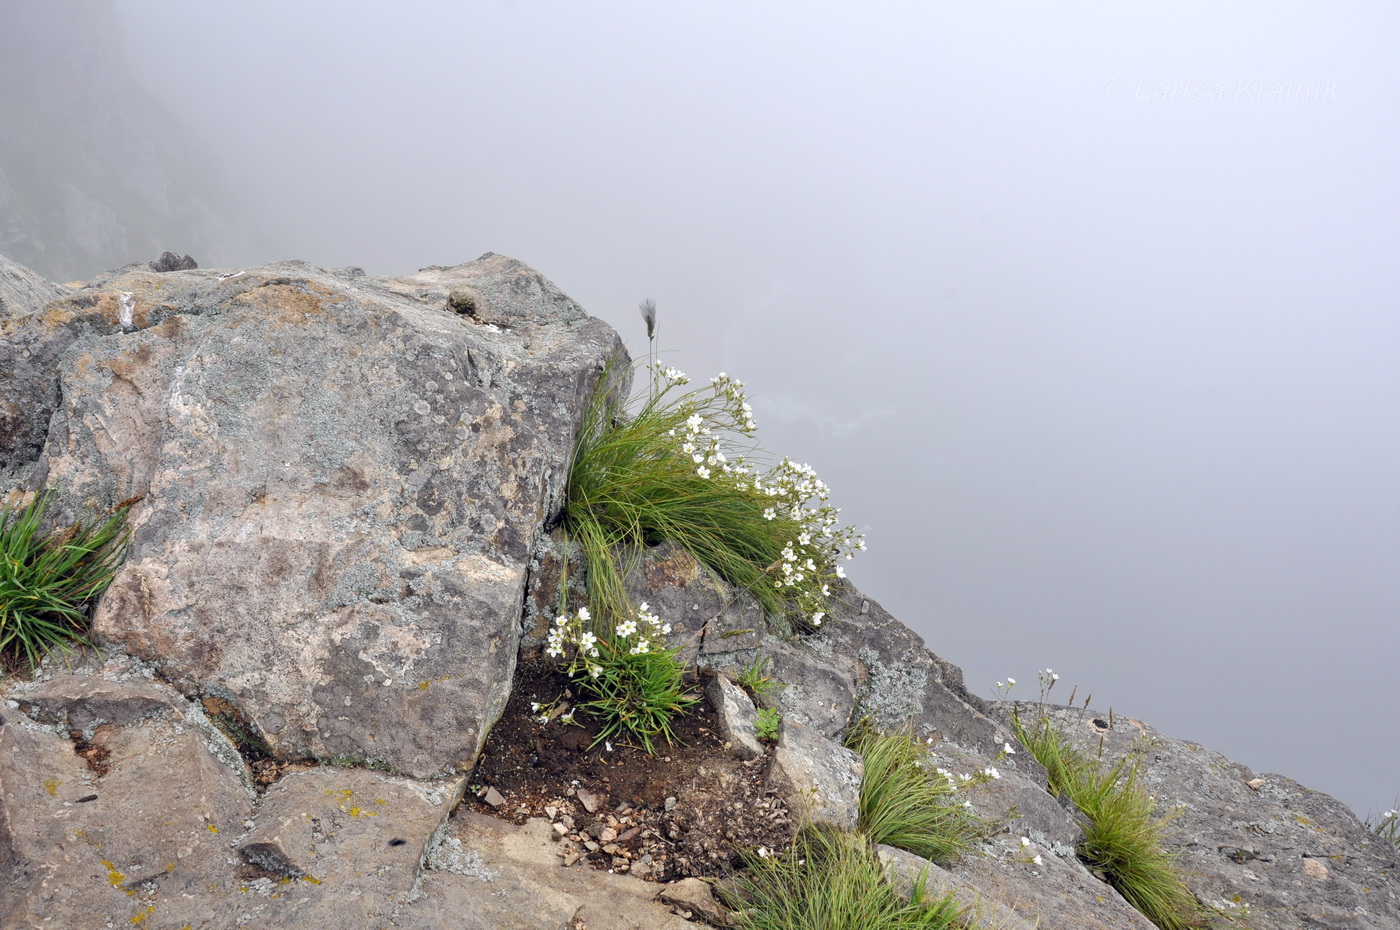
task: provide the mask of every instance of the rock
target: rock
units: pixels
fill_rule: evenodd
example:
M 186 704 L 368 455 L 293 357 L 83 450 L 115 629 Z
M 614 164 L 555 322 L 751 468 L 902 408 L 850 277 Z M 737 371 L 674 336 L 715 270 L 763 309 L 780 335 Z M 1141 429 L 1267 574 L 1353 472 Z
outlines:
M 965 748 L 995 752 L 1012 734 L 988 715 L 988 705 L 965 688 L 960 669 L 934 654 L 917 634 L 886 612 L 878 603 L 848 584 L 836 592 L 837 606 L 824 633 L 834 654 L 855 656 L 861 664 L 859 714 L 871 717 L 876 726 L 890 731 L 911 724 L 915 735 L 953 742 Z
M 1394 876 L 1400 875 L 1400 849 L 1373 836 L 1348 808 L 1329 796 L 1308 789 L 1282 776 L 1255 772 L 1197 744 L 1171 738 L 1133 718 L 1059 706 L 1048 708 L 1051 721 L 1079 748 L 1097 753 L 1102 743 L 1104 758 L 1110 762 L 1132 754 L 1142 762 L 1142 785 L 1158 802 L 1160 813 L 1173 818 L 1167 848 L 1179 855 L 1184 881 L 1200 901 L 1245 916 L 1255 930 L 1299 930 L 1316 927 L 1379 930 L 1400 926 L 1400 893 Z M 1015 705 L 1025 713 L 1034 713 L 1037 705 Z
M 465 874 L 432 870 L 424 874 L 417 899 L 404 905 L 395 913 L 395 926 L 423 930 L 463 926 L 469 930 L 531 930 L 565 927 L 575 917 L 596 930 L 690 930 L 694 925 L 671 913 L 670 908 L 657 900 L 657 886 L 628 875 L 597 871 L 581 866 L 561 867 L 548 820 L 533 817 L 520 827 L 462 808 L 450 819 L 446 837 L 457 840 L 463 850 L 470 850 L 470 865 Z
M 729 926 L 731 922 L 730 913 L 715 899 L 711 884 L 698 878 L 687 878 L 666 885 L 659 894 L 660 901 L 684 912 L 688 919 L 696 917 L 718 926 Z
M 985 844 L 980 855 L 970 855 L 942 871 L 938 880 L 949 890 L 964 894 L 973 888 L 983 901 L 1009 910 L 1035 926 L 1074 928 L 1078 930 L 1153 930 L 1154 925 L 1124 900 L 1113 888 L 1087 871 L 1069 847 L 1057 842 L 1023 847 L 1016 836 L 1001 833 Z M 1039 864 L 1029 860 L 1035 855 L 1042 857 Z
M 240 834 L 255 805 L 240 759 L 230 746 L 179 693 L 144 680 L 89 680 L 68 674 L 47 682 L 12 685 L 6 697 L 44 719 L 60 719 L 58 726 L 41 726 L 15 708 L 0 711 L 0 865 L 0 926 L 17 926 L 16 920 L 43 920 L 54 926 L 79 928 L 141 920 L 160 912 L 156 926 L 208 925 L 220 911 L 215 901 L 235 884 L 227 860 L 229 842 Z M 85 723 L 77 741 L 68 735 L 69 724 Z
M 980 926 L 993 926 L 1001 930 L 1037 930 L 1038 921 L 1022 918 L 1013 908 L 985 896 L 975 888 L 958 882 L 952 875 L 938 865 L 906 851 L 882 844 L 877 847 L 877 853 L 886 873 L 886 877 L 897 893 L 906 900 L 914 900 L 916 889 L 922 890 L 918 900 L 934 900 L 950 894 L 959 907 Z
M 229 700 L 277 758 L 369 762 L 424 778 L 469 767 L 508 694 L 518 643 L 521 594 L 534 537 L 557 508 L 582 404 L 604 359 L 619 350 L 616 336 L 525 265 L 490 254 L 474 263 L 389 280 L 332 273 L 301 263 L 281 263 L 230 277 L 200 270 L 167 277 L 134 267 L 98 281 L 49 313 L 81 333 L 58 352 L 62 403 L 50 422 L 46 451 L 34 465 L 76 511 L 144 494 L 131 516 L 132 550 L 93 618 L 99 641 L 153 662 L 184 690 Z M 483 317 L 470 321 L 448 310 L 449 290 L 472 286 Z M 118 294 L 134 295 L 133 334 L 115 333 Z
M 763 754 L 763 747 L 757 736 L 757 716 L 756 709 L 746 693 L 720 672 L 712 678 L 706 688 L 706 696 L 716 713 L 721 738 L 732 746 L 731 751 L 735 757 L 744 760 L 753 759 Z
M 197 262 L 188 254 L 182 256 L 166 250 L 158 259 L 149 263 L 150 269 L 155 272 L 162 273 L 174 271 L 191 270 L 199 268 Z
M 779 847 L 791 834 L 788 804 L 809 821 L 855 827 L 863 762 L 840 742 L 854 719 L 911 732 L 957 779 L 989 829 L 976 855 L 927 871 L 929 888 L 951 893 L 992 926 L 1147 929 L 1148 923 L 1075 857 L 1083 817 L 1046 793 L 1044 769 L 1012 742 L 1011 705 L 989 706 L 966 691 L 959 671 L 854 587 L 843 585 L 829 621 L 816 634 L 775 637 L 750 597 L 734 594 L 674 545 L 656 546 L 631 567 L 627 589 L 667 620 L 686 659 L 720 671 L 709 686 L 726 740 L 750 761 L 704 757 L 685 778 L 645 786 L 658 811 L 612 808 L 606 776 L 592 791 L 564 783 L 544 798 L 552 816 L 517 826 L 456 805 L 483 740 L 510 693 L 517 654 L 538 650 L 557 603 L 569 544 L 551 533 L 582 404 L 603 361 L 620 350 L 617 337 L 528 267 L 493 254 L 470 264 L 387 279 L 293 262 L 231 272 L 126 267 L 69 290 L 0 260 L 0 489 L 54 489 L 54 521 L 88 518 L 134 495 L 132 552 L 94 614 L 104 660 L 80 650 L 71 669 L 40 668 L 32 682 L 0 677 L 0 926 L 308 927 L 681 929 L 675 910 L 718 921 L 695 881 L 662 888 L 637 878 L 722 870 L 737 848 Z M 1047 711 L 1080 747 L 1141 760 L 1144 784 L 1174 821 L 1168 840 L 1195 895 L 1258 930 L 1400 927 L 1400 855 L 1334 800 L 1123 718 L 1053 707 Z M 749 698 L 725 678 L 764 656 L 785 730 L 771 757 L 756 754 Z M 923 862 L 883 848 L 892 881 L 909 889 Z M 519 818 L 531 810 L 497 790 L 485 802 Z
M 765 639 L 766 629 L 762 615 L 755 601 L 748 595 L 735 593 L 690 555 L 667 541 L 643 553 L 626 576 L 626 590 L 634 603 L 647 602 L 654 613 L 673 626 L 669 644 L 682 648 L 678 658 L 688 664 L 713 664 L 711 656 L 752 649 Z
M 863 764 L 860 756 L 847 748 L 796 722 L 786 721 L 779 743 L 775 750 L 769 777 L 769 787 L 788 800 L 789 807 L 799 812 L 806 822 L 855 829 L 859 816 L 859 802 Z
M 71 302 L 72 290 L 44 280 L 29 270 L 0 256 L 0 489 L 7 488 L 40 456 L 47 434 L 49 422 L 59 403 L 58 359 L 84 331 L 107 326 L 102 314 L 94 309 L 96 301 Z M 62 309 L 48 314 L 42 309 L 56 301 L 63 301 Z M 43 474 L 35 476 L 30 488 L 36 488 L 43 483 Z M 111 297 L 112 309 L 117 312 L 115 296 Z
M 253 827 L 239 840 L 237 848 L 243 859 L 279 880 L 293 880 L 290 901 L 266 909 L 284 922 L 294 916 L 305 926 L 371 926 L 387 920 L 416 887 L 418 865 L 428 853 L 429 842 L 444 821 L 452 800 L 451 792 L 365 769 L 322 769 L 288 774 L 270 788 L 253 820 Z
M 0 325 L 7 319 L 18 319 L 33 313 L 48 303 L 68 296 L 71 292 L 68 288 L 50 281 L 22 265 L 0 256 Z

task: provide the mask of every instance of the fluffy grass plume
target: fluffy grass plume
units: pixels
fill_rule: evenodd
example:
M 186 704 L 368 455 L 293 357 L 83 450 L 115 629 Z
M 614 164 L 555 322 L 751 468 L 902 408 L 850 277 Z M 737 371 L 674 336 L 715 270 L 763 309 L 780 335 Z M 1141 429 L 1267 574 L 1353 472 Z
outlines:
M 24 508 L 0 507 L 0 653 L 25 657 L 33 669 L 44 655 L 57 651 L 67 654 L 71 642 L 90 646 L 88 605 L 106 589 L 126 552 L 125 518 L 131 502 L 123 502 L 104 523 L 77 524 L 47 533 L 41 530 L 50 501 L 49 495 L 40 492 Z

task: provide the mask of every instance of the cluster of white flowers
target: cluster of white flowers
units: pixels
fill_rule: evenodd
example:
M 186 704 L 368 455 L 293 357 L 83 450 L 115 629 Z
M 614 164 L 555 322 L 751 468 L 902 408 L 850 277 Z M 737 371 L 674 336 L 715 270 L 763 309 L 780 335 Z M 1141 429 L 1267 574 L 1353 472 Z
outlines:
M 830 491 L 810 466 L 787 459 L 764 471 L 748 462 L 744 450 L 732 447 L 734 437 L 752 438 L 758 429 L 742 382 L 722 372 L 710 380 L 709 389 L 686 395 L 678 404 L 685 421 L 669 432 L 701 478 L 731 480 L 738 489 L 757 493 L 771 502 L 762 515 L 769 520 L 792 520 L 800 529 L 782 550 L 781 558 L 772 568 L 778 588 L 795 602 L 796 608 L 810 626 L 820 626 L 824 618 L 830 580 L 846 577 L 842 563 L 867 547 L 863 537 L 852 526 L 840 526 L 838 509 L 829 504 Z M 690 383 L 688 376 L 672 367 L 652 369 L 665 384 L 658 397 L 673 386 Z
M 651 651 L 657 644 L 658 637 L 671 633 L 671 626 L 651 612 L 648 603 L 644 602 L 638 606 L 636 617 L 619 622 L 614 627 L 611 640 L 601 639 L 590 629 L 592 618 L 587 607 L 580 607 L 574 615 L 565 614 L 558 617 L 548 635 L 545 653 L 553 658 L 563 658 L 572 646 L 573 652 L 569 674 L 584 672 L 595 678 L 604 672 L 603 664 L 611 656 L 623 654 L 638 655 Z
M 1043 859 L 1041 855 L 1037 853 L 1028 857 L 1023 861 L 1039 866 L 1043 865 Z M 1023 850 L 1029 851 L 1032 844 L 1028 836 L 1020 836 L 1020 843 Z

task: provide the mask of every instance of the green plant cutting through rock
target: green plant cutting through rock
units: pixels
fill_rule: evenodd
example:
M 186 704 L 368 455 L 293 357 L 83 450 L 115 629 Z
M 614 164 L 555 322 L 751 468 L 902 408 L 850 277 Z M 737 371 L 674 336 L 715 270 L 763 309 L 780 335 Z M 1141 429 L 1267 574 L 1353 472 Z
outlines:
M 828 615 L 831 584 L 844 576 L 842 563 L 866 547 L 862 535 L 840 523 L 827 489 L 810 467 L 786 459 L 764 468 L 754 437 L 757 429 L 742 383 L 721 372 L 703 388 L 689 389 L 686 374 L 655 363 L 655 305 L 648 300 L 641 306 L 651 345 L 647 391 L 630 401 L 625 393 L 632 369 L 618 360 L 605 367 L 588 402 L 572 459 L 561 527 L 581 551 L 588 606 L 570 614 L 562 602 L 548 652 L 569 662 L 570 674 L 594 699 L 583 707 L 604 717 L 606 736 L 629 734 L 651 751 L 654 737 L 670 738 L 669 717 L 695 702 L 686 693 L 675 653 L 651 638 L 664 624 L 630 602 L 623 580 L 644 549 L 669 540 L 736 590 L 751 593 L 772 623 L 789 632 L 815 631 Z
M 131 501 L 122 502 L 104 523 L 78 524 L 46 532 L 43 527 L 52 496 L 41 491 L 23 508 L 0 508 L 0 653 L 24 657 L 33 668 L 42 656 L 57 651 L 66 654 L 72 642 L 89 646 L 89 605 L 107 588 L 126 552 L 128 537 L 124 524 Z

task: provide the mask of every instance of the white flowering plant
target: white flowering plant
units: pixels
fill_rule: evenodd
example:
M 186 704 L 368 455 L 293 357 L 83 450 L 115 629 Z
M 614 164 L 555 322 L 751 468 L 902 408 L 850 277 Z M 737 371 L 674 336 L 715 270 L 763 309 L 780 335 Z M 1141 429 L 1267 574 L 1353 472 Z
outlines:
M 1382 813 L 1379 817 L 1367 823 L 1372 833 L 1382 839 L 1391 843 L 1400 848 L 1400 805 Z
M 844 577 L 843 563 L 866 545 L 852 526 L 842 526 L 828 489 L 811 468 L 786 458 L 766 468 L 754 438 L 757 428 L 742 382 L 721 372 L 701 388 L 689 388 L 689 377 L 672 367 L 651 364 L 648 391 L 629 402 L 622 389 L 628 369 L 614 365 L 605 370 L 586 412 L 572 461 L 562 526 L 583 550 L 590 608 L 599 616 L 625 616 L 629 611 L 621 561 L 660 541 L 672 541 L 734 587 L 752 593 L 768 616 L 794 630 L 819 628 L 828 614 L 832 583 Z
M 551 628 L 545 651 L 548 656 L 566 663 L 567 670 L 577 686 L 591 698 L 579 708 L 601 719 L 604 725 L 592 745 L 620 736 L 631 736 L 650 754 L 654 754 L 656 738 L 674 741 L 671 719 L 697 702 L 684 681 L 684 669 L 676 658 L 678 650 L 667 648 L 663 637 L 671 628 L 642 602 L 631 617 L 611 625 L 597 624 L 587 607 L 559 616 Z

